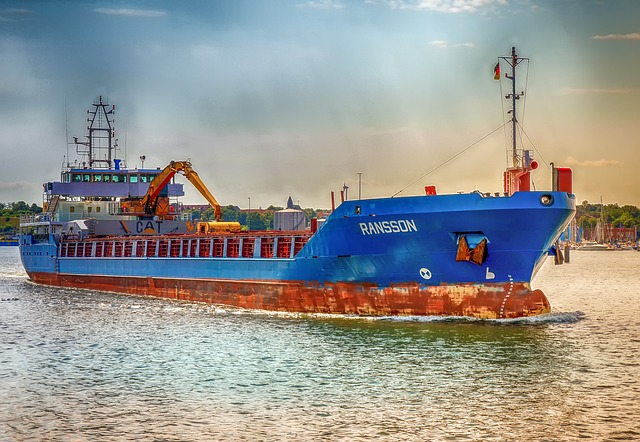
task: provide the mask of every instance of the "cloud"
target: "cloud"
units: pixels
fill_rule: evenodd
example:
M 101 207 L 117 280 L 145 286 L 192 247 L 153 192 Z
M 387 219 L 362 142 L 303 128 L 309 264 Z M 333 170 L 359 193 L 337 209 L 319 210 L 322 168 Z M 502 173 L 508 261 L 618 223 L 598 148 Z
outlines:
M 93 11 L 101 14 L 113 15 L 117 15 L 131 17 L 162 17 L 167 15 L 167 13 L 163 11 L 155 10 L 128 9 L 124 8 L 116 9 L 106 8 L 98 8 Z
M 343 9 L 345 5 L 340 2 L 335 0 L 312 0 L 307 2 L 304 6 L 311 8 L 318 9 Z
M 637 33 L 623 34 L 617 34 L 597 35 L 593 36 L 592 39 L 597 40 L 640 40 L 640 33 L 635 32 Z
M 387 0 L 387 3 L 394 8 L 404 9 L 421 10 L 448 13 L 474 13 L 493 6 L 508 6 L 508 0 Z
M 578 88 L 562 88 L 562 95 L 575 95 L 598 94 L 625 95 L 634 92 L 630 89 L 613 89 L 591 88 L 584 89 Z
M 476 47 L 476 45 L 472 43 L 451 43 L 444 40 L 435 40 L 428 43 L 431 45 L 440 48 L 467 48 L 471 49 Z
M 567 157 L 566 164 L 570 166 L 578 166 L 594 168 L 600 168 L 612 166 L 621 166 L 624 164 L 618 160 L 598 159 L 600 160 L 579 160 L 573 157 Z
M 7 8 L 3 10 L 0 10 L 0 13 L 5 14 L 20 14 L 31 13 L 32 11 L 27 9 L 21 8 Z
M 9 191 L 21 190 L 25 188 L 27 188 L 33 185 L 33 183 L 29 182 L 22 180 L 24 181 L 18 181 L 0 182 L 0 192 Z
M 20 8 L 6 8 L 1 10 L 0 11 L 0 22 L 10 22 L 25 16 L 32 13 L 32 11 L 28 9 Z

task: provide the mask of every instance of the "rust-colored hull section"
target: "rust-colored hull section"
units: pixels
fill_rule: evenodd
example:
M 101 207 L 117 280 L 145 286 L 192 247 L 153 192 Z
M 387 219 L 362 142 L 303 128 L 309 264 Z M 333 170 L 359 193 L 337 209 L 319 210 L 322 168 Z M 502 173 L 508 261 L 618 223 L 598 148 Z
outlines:
M 319 285 L 293 281 L 238 281 L 230 280 L 95 276 L 32 272 L 28 274 L 34 282 L 48 285 L 116 292 L 162 298 L 280 312 L 351 314 L 370 316 L 463 316 L 487 319 L 514 318 L 541 314 L 550 312 L 550 305 L 542 290 L 530 290 L 528 283 L 516 282 L 496 284 L 443 285 L 426 287 L 415 284 L 404 284 L 381 288 L 374 285 L 343 283 Z

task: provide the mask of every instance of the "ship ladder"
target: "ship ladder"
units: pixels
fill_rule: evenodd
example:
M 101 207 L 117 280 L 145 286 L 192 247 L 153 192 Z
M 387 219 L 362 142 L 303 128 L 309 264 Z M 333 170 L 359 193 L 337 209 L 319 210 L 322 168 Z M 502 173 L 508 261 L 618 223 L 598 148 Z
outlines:
M 44 209 L 44 211 L 53 214 L 57 208 L 58 204 L 60 200 L 60 195 L 56 195 L 51 198 L 51 199 L 47 205 Z

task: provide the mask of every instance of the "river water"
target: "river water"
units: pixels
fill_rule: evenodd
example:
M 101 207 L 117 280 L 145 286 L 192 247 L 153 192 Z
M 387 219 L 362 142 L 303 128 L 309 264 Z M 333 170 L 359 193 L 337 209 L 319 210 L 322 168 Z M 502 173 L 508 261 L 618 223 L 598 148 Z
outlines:
M 52 440 L 161 440 L 165 441 L 254 440 L 329 440 L 501 441 L 640 440 L 640 252 L 572 252 L 571 263 L 556 267 L 550 258 L 532 284 L 546 292 L 555 310 L 550 315 L 519 321 L 484 321 L 440 318 L 372 319 L 270 314 L 89 291 L 51 288 L 30 283 L 20 264 L 17 248 L 0 249 L 0 441 Z

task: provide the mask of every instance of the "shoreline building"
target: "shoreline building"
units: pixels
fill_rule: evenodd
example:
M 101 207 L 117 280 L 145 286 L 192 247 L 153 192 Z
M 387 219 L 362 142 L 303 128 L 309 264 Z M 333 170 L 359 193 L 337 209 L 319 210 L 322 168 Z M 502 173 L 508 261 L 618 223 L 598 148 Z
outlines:
M 291 196 L 289 196 L 285 209 L 278 211 L 274 214 L 274 230 L 289 231 L 303 231 L 307 229 L 307 220 L 305 212 L 295 208 Z

